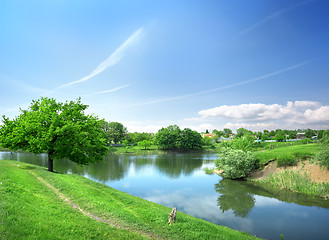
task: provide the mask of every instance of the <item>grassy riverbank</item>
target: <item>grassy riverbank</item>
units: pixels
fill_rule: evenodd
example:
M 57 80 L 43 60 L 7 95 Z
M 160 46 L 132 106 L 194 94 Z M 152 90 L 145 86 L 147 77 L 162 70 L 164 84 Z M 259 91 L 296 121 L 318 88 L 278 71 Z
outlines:
M 76 175 L 69 175 L 47 172 L 44 168 L 20 162 L 5 160 L 0 160 L 0 233 L 1 239 L 143 239 L 147 238 L 162 239 L 255 239 L 253 236 L 195 218 L 178 211 L 176 223 L 169 226 L 167 222 L 171 209 L 119 191 Z
M 267 177 L 263 179 L 253 180 L 255 182 L 268 185 L 277 188 L 290 190 L 295 192 L 302 193 L 314 196 L 320 196 L 325 198 L 329 198 L 329 183 L 323 182 L 317 182 L 311 179 L 312 178 L 303 171 L 298 171 L 290 169 L 285 169 L 285 170 L 274 173 Z
M 276 160 L 279 166 L 297 165 L 296 164 L 298 160 L 304 160 L 308 158 L 314 157 L 315 155 L 319 150 L 319 144 L 313 143 L 315 144 L 309 144 L 297 145 L 281 147 L 273 149 L 262 150 L 255 152 L 255 156 L 260 162 L 262 164 L 266 163 L 271 160 Z
M 322 181 L 315 181 L 312 177 L 312 170 L 317 169 L 317 175 L 324 175 L 328 174 L 324 168 L 320 170 L 320 166 L 313 164 L 317 162 L 313 159 L 321 147 L 316 143 L 314 144 L 306 144 L 281 147 L 274 149 L 269 149 L 256 152 L 255 155 L 261 164 L 266 164 L 270 161 L 275 161 L 273 164 L 277 166 L 265 166 L 268 168 L 272 168 L 271 174 L 259 179 L 253 179 L 252 181 L 271 186 L 280 189 L 285 189 L 314 196 L 320 196 L 328 198 L 329 196 L 329 183 Z M 310 169 L 307 170 L 304 168 L 305 164 L 310 165 Z M 300 166 L 293 168 L 289 168 L 290 166 Z M 274 167 L 276 171 L 273 171 Z M 263 169 L 259 170 L 263 172 Z

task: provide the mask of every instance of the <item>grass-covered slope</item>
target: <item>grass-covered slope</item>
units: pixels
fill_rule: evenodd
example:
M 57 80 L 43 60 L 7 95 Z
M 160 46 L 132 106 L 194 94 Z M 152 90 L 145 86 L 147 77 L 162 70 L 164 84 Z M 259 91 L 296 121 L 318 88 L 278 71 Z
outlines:
M 296 164 L 296 160 L 304 160 L 307 158 L 314 157 L 319 150 L 319 145 L 317 144 L 304 144 L 302 145 L 286 146 L 273 149 L 269 149 L 262 151 L 255 152 L 256 159 L 257 158 L 260 162 L 261 163 L 265 163 L 271 160 L 277 160 L 278 164 L 283 166 L 286 165 L 294 165 Z
M 47 172 L 44 168 L 20 162 L 0 160 L 0 239 L 143 239 L 147 238 L 162 239 L 255 239 L 253 236 L 210 223 L 179 212 L 175 223 L 169 226 L 167 222 L 171 209 L 127 194 L 76 175 L 67 175 Z

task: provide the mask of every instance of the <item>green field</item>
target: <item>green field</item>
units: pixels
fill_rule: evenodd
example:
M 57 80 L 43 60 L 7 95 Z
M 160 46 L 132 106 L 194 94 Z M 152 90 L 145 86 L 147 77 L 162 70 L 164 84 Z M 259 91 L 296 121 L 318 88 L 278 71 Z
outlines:
M 184 213 L 178 212 L 176 222 L 171 225 L 167 224 L 169 214 L 172 209 L 130 195 L 76 175 L 68 175 L 48 172 L 44 168 L 20 162 L 5 160 L 0 160 L 0 239 L 146 239 L 256 239 L 253 236 L 195 218 Z
M 311 144 L 306 144 L 289 146 L 283 147 L 284 146 L 282 143 L 282 147 L 280 147 L 272 149 L 261 150 L 256 152 L 255 153 L 256 158 L 261 162 L 259 163 L 266 163 L 271 160 L 276 160 L 279 166 L 291 165 L 295 165 L 297 163 L 296 161 L 300 160 L 304 160 L 308 158 L 314 157 L 319 150 L 319 144 L 314 143 Z

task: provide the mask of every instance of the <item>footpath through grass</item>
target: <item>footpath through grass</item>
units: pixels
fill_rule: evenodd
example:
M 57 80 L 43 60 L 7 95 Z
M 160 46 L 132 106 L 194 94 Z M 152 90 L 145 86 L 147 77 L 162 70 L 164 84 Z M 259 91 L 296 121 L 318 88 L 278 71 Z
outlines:
M 44 168 L 20 162 L 5 160 L 0 160 L 0 239 L 150 239 L 257 239 L 251 235 L 213 224 L 197 218 L 178 212 L 176 222 L 169 226 L 167 222 L 171 209 L 130 195 L 76 175 L 69 175 L 47 172 Z

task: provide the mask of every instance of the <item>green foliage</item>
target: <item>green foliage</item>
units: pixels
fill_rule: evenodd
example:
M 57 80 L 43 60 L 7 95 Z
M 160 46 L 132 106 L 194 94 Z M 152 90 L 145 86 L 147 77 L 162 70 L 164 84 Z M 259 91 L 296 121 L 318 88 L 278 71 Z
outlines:
M 254 141 L 250 139 L 246 138 L 235 138 L 231 141 L 226 141 L 222 143 L 222 146 L 227 148 L 238 149 L 245 151 L 252 151 L 255 146 Z
M 145 149 L 149 148 L 151 146 L 151 142 L 148 140 L 145 140 L 138 142 L 138 146 Z
M 4 147 L 14 150 L 22 149 L 36 154 L 46 152 L 49 156 L 49 171 L 53 171 L 52 166 L 53 159 L 67 158 L 79 164 L 87 164 L 91 162 L 96 162 L 102 160 L 107 151 L 106 142 L 104 138 L 104 134 L 101 128 L 100 123 L 97 117 L 90 115 L 85 115 L 84 112 L 88 106 L 81 103 L 80 98 L 76 102 L 72 101 L 63 103 L 58 102 L 54 99 L 46 98 L 42 98 L 36 101 L 33 101 L 28 110 L 21 110 L 21 114 L 13 120 L 10 120 L 4 116 L 3 121 L 4 125 L 0 128 L 0 144 Z
M 262 135 L 261 139 L 262 141 L 269 140 L 269 134 L 265 133 L 263 134 Z
M 101 128 L 102 128 L 104 132 L 104 136 L 107 140 L 107 143 L 111 143 L 113 142 L 116 144 L 123 141 L 127 133 L 127 131 L 125 127 L 121 123 L 117 122 L 108 122 L 103 119 L 102 121 L 101 119 Z
M 129 142 L 128 140 L 123 140 L 122 143 L 123 146 L 126 147 L 128 146 Z
M 252 131 L 250 131 L 244 128 L 241 128 L 237 129 L 237 132 L 236 137 L 238 138 L 248 135 L 253 135 Z
M 154 138 L 154 142 L 158 147 L 159 149 L 172 150 L 189 150 L 200 149 L 202 146 L 202 138 L 200 134 L 199 133 L 188 128 L 186 128 L 182 130 L 176 125 L 172 125 L 165 128 L 160 129 L 155 135 Z
M 222 135 L 226 138 L 228 138 L 230 134 L 232 134 L 233 133 L 231 129 L 225 128 L 223 130 L 224 135 Z
M 199 133 L 188 128 L 185 128 L 185 129 L 181 131 L 179 139 L 177 143 L 177 148 L 180 150 L 194 150 L 202 148 L 202 138 L 200 134 Z
M 129 141 L 129 143 L 137 143 L 141 141 L 146 140 L 152 141 L 153 137 L 153 134 L 144 132 L 143 133 L 133 132 L 135 133 L 130 133 L 126 134 L 125 139 Z
M 207 136 L 202 139 L 203 141 L 202 140 L 202 145 L 207 146 L 214 148 L 215 146 L 214 145 L 213 138 L 207 137 Z
M 319 151 L 317 155 L 316 154 L 316 158 L 320 163 L 320 164 L 328 168 L 329 170 L 329 135 L 324 135 L 324 136 L 321 140 L 320 150 Z
M 285 137 L 282 132 L 280 132 L 276 134 L 274 138 L 274 140 L 276 140 L 278 142 L 283 142 L 285 139 Z
M 161 129 L 155 134 L 154 139 L 155 144 L 157 145 L 159 149 L 166 149 L 168 150 L 177 149 L 179 138 L 181 132 L 180 128 L 176 125 L 171 125 L 166 128 L 163 128 Z
M 225 148 L 223 148 L 219 154 L 220 159 L 216 160 L 215 163 L 216 166 L 224 171 L 223 176 L 227 178 L 234 179 L 246 177 L 247 174 L 253 169 L 257 167 L 258 163 L 258 162 L 254 156 L 253 153 L 244 151 L 239 149 Z
M 117 122 L 110 122 L 108 126 L 109 126 L 108 135 L 110 143 L 112 141 L 116 144 L 122 141 L 124 138 L 127 131 L 125 127 L 121 123 Z
M 224 132 L 223 131 L 219 131 L 215 129 L 211 132 L 214 134 L 215 134 L 216 139 L 218 139 L 222 136 L 224 136 Z

